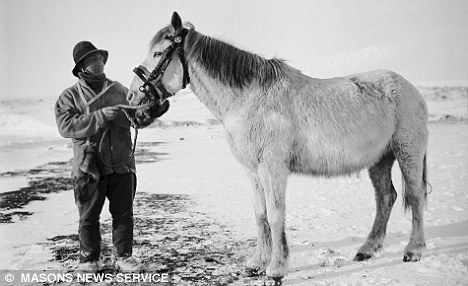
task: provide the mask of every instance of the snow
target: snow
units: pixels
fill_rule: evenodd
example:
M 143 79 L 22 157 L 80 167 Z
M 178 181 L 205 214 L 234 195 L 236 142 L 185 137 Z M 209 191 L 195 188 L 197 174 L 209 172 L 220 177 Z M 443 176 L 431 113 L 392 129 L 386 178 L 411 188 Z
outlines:
M 53 108 L 54 104 L 54 99 L 22 99 L 20 100 L 10 100 L 0 101 L 0 173 L 9 172 L 17 170 L 27 170 L 46 163 L 52 160 L 62 161 L 70 158 L 70 150 L 71 146 L 69 141 L 59 135 L 55 123 Z M 5 188 L 1 188 L 0 192 L 4 192 Z
M 21 269 L 36 270 L 45 269 L 52 266 L 48 260 L 51 258 L 50 249 L 45 246 L 46 239 L 54 236 L 58 234 L 76 232 L 78 224 L 78 212 L 73 200 L 73 191 L 68 191 L 50 195 L 45 202 L 41 201 L 33 201 L 23 210 L 35 213 L 27 219 L 10 224 L 0 224 L 0 251 L 2 258 L 0 265 L 0 269 Z
M 25 143 L 17 143 L 9 145 L 0 146 L 0 173 L 17 171 L 22 170 L 27 170 L 52 161 L 63 161 L 71 159 L 70 152 L 73 152 L 71 148 L 71 143 L 61 139 L 60 140 Z
M 56 129 L 53 110 L 54 104 L 54 99 L 30 99 L 22 99 L 20 100 L 6 100 L 0 102 L 0 146 L 8 145 L 12 145 L 24 143 L 34 143 L 46 141 L 62 140 Z
M 393 170 L 393 180 L 398 196 L 389 221 L 383 251 L 367 262 L 353 262 L 353 258 L 371 228 L 375 211 L 373 190 L 366 171 L 352 176 L 329 179 L 293 176 L 289 180 L 287 192 L 287 235 L 291 250 L 290 270 L 283 285 L 455 285 L 468 284 L 468 194 L 467 189 L 468 175 L 468 134 L 465 122 L 457 121 L 453 123 L 439 122 L 447 114 L 462 119 L 468 119 L 468 88 L 448 88 L 429 87 L 421 89 L 427 99 L 431 118 L 428 157 L 428 178 L 432 188 L 425 213 L 425 228 L 427 248 L 420 263 L 402 263 L 403 250 L 408 241 L 411 225 L 411 215 L 404 213 L 401 200 L 401 179 L 397 164 Z M 214 124 L 214 118 L 192 93 L 186 92 L 171 99 L 171 110 L 160 119 L 169 127 L 173 122 L 199 122 L 200 126 L 190 124 L 168 128 L 148 128 L 140 131 L 137 143 L 155 154 L 154 161 L 137 165 L 139 192 L 166 194 L 186 194 L 195 201 L 194 208 L 230 228 L 233 236 L 241 240 L 255 237 L 256 229 L 254 219 L 252 191 L 243 169 L 230 153 L 221 125 Z M 30 217 L 0 226 L 0 269 L 57 269 L 57 265 L 50 261 L 51 253 L 45 245 L 47 238 L 77 233 L 78 217 L 72 191 L 47 194 L 46 201 L 32 201 L 21 210 L 34 213 Z M 38 123 L 17 125 L 20 131 L 2 130 L 0 145 L 0 172 L 27 170 L 47 162 L 70 160 L 72 152 L 69 142 L 56 136 L 53 118 L 43 116 L 51 111 L 52 101 L 45 100 L 33 107 L 24 106 L 17 109 L 5 103 L 7 112 L 0 117 L 0 124 L 14 120 Z M 0 180 L 0 192 L 12 191 L 27 183 L 24 176 L 2 176 Z M 102 220 L 109 219 L 106 205 L 102 214 Z M 157 239 L 157 232 L 150 238 Z

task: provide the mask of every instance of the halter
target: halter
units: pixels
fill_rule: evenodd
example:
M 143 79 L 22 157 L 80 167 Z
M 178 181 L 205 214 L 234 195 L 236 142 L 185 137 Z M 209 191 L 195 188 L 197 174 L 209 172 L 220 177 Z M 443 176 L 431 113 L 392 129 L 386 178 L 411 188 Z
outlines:
M 171 41 L 171 45 L 166 48 L 163 52 L 160 61 L 150 74 L 147 68 L 141 65 L 135 68 L 133 72 L 143 81 L 143 85 L 139 87 L 140 91 L 152 97 L 150 100 L 153 106 L 157 101 L 160 105 L 169 97 L 174 95 L 167 91 L 162 82 L 162 77 L 172 58 L 173 53 L 177 51 L 180 60 L 183 67 L 183 75 L 182 88 L 186 87 L 190 80 L 189 78 L 187 62 L 185 57 L 183 48 L 185 37 L 189 30 L 184 28 L 174 36 L 169 36 L 165 37 Z

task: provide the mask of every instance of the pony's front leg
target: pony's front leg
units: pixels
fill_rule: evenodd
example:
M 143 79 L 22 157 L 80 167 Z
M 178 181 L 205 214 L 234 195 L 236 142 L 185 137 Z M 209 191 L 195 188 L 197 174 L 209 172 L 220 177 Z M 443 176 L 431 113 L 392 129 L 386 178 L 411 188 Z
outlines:
M 258 232 L 257 239 L 257 244 L 254 255 L 247 260 L 246 265 L 247 271 L 250 276 L 254 276 L 259 275 L 266 270 L 271 258 L 271 234 L 270 227 L 268 223 L 267 215 L 266 202 L 264 190 L 256 171 L 252 170 L 248 170 L 247 174 L 251 182 L 254 193 L 254 205 L 257 228 Z
M 285 228 L 285 193 L 289 172 L 284 163 L 273 159 L 272 161 L 261 163 L 258 168 L 258 172 L 257 172 L 265 192 L 266 203 L 268 223 L 271 231 L 272 249 L 271 260 L 266 271 L 266 275 L 275 279 L 275 280 L 280 279 L 287 273 L 288 267 L 288 263 L 289 251 L 286 239 Z

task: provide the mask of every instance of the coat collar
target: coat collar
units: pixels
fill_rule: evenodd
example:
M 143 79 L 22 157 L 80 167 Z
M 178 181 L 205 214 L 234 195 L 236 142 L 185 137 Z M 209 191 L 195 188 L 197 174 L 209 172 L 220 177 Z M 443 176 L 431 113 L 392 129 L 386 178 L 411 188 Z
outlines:
M 85 80 L 81 79 L 79 79 L 77 84 L 79 89 L 81 89 L 86 100 L 88 105 L 92 104 L 92 103 L 98 99 L 108 91 L 115 83 L 115 82 L 107 78 L 106 77 L 102 90 L 97 94 L 93 91 L 91 87 L 87 84 Z

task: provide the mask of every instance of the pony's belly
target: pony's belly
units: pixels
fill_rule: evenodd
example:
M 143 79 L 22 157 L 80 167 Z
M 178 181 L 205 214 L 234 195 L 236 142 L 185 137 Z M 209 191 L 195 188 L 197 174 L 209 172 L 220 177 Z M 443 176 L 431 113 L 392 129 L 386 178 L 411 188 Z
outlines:
M 387 148 L 389 141 L 385 137 L 378 141 L 371 140 L 357 144 L 352 144 L 343 140 L 343 144 L 338 144 L 335 142 L 322 142 L 319 144 L 315 142 L 311 142 L 302 148 L 297 149 L 291 161 L 290 168 L 291 172 L 306 174 L 326 176 L 332 176 L 347 175 L 369 167 L 376 163 Z
M 333 176 L 348 175 L 369 167 L 375 163 L 382 154 L 361 154 L 361 156 L 356 156 L 356 154 L 350 156 L 335 154 L 314 154 L 316 155 L 301 158 L 297 161 L 293 161 L 289 168 L 291 172 L 303 174 L 325 176 Z

